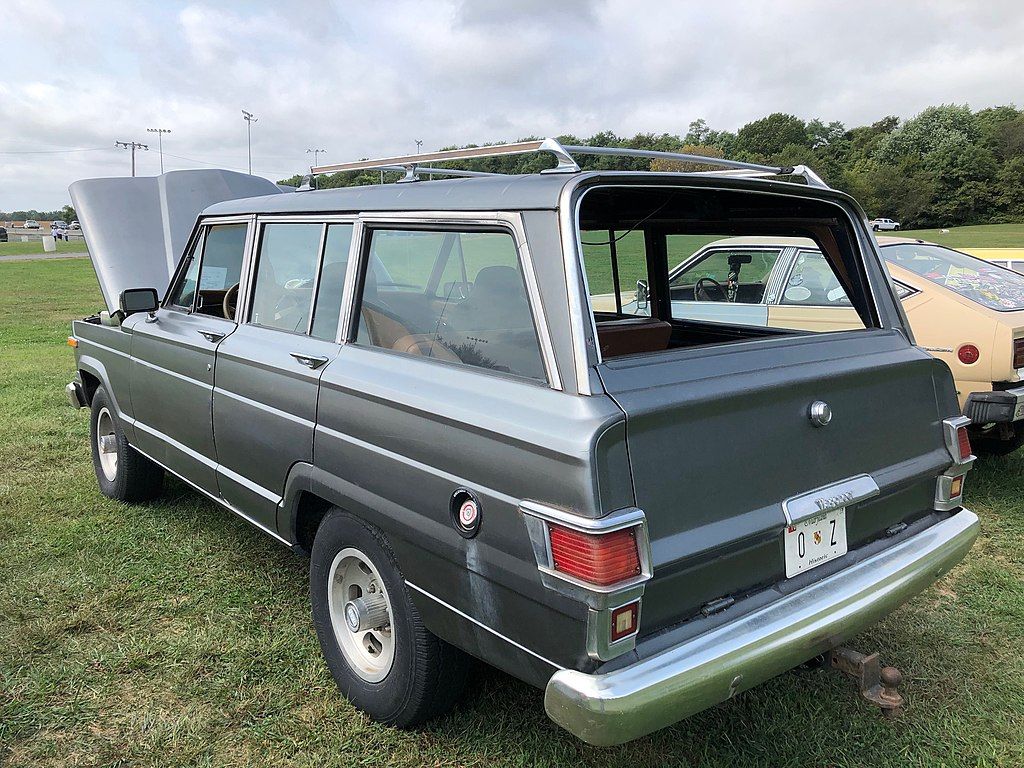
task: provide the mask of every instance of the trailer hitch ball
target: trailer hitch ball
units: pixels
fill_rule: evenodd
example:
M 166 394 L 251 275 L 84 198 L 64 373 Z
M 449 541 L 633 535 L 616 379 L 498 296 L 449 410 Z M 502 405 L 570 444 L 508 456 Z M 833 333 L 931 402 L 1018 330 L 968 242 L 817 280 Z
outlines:
M 862 698 L 880 708 L 884 716 L 893 717 L 903 709 L 904 700 L 898 689 L 902 681 L 902 674 L 897 668 L 889 666 L 882 667 L 877 653 L 866 655 L 846 647 L 833 649 L 828 655 L 829 666 L 854 678 L 857 682 Z

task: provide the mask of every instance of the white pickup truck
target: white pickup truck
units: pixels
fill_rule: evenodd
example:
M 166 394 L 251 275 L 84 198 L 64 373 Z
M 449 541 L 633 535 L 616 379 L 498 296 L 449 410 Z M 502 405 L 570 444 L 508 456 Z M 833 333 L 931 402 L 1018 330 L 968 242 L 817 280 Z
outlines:
M 870 225 L 873 231 L 894 231 L 899 230 L 901 226 L 900 223 L 888 218 L 875 218 L 869 222 Z

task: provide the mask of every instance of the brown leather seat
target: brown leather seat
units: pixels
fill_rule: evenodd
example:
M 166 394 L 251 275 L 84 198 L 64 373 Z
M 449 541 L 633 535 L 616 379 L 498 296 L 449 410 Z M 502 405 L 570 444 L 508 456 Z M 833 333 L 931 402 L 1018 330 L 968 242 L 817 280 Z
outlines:
M 668 348 L 672 330 L 670 323 L 646 317 L 636 317 L 597 323 L 597 329 L 599 346 L 603 358 L 607 358 L 660 351 Z

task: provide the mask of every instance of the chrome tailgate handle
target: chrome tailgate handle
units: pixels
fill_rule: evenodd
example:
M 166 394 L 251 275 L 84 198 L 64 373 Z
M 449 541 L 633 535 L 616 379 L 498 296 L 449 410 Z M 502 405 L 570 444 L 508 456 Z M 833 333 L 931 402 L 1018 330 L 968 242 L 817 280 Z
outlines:
M 323 356 L 313 356 L 301 353 L 293 352 L 289 354 L 299 363 L 315 370 L 316 369 L 328 362 L 328 358 Z
M 226 334 L 214 331 L 201 329 L 197 332 L 204 337 L 208 341 L 212 343 L 218 342 L 224 338 Z

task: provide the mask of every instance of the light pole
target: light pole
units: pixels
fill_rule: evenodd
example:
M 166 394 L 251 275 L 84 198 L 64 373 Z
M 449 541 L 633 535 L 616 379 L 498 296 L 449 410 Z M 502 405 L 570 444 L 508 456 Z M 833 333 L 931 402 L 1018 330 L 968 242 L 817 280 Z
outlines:
M 131 174 L 134 178 L 136 174 L 135 155 L 137 149 L 149 150 L 148 145 L 147 145 L 133 141 L 129 142 L 119 141 L 115 141 L 115 146 L 131 150 Z
M 307 148 L 306 153 L 314 153 L 314 162 L 313 167 L 318 167 L 318 155 L 321 153 L 326 153 L 326 149 L 311 149 Z
M 251 124 L 259 120 L 251 113 L 243 109 L 241 111 L 244 119 L 247 123 L 247 135 L 248 157 L 248 171 L 250 175 L 252 174 L 251 159 Z
M 160 159 L 160 169 L 162 175 L 164 173 L 164 169 L 162 151 L 162 135 L 171 133 L 171 129 L 155 128 L 147 128 L 147 132 L 156 133 L 158 134 L 158 139 Z
M 423 142 L 422 140 L 415 140 L 415 143 L 417 148 L 416 153 L 418 154 L 420 153 Z

